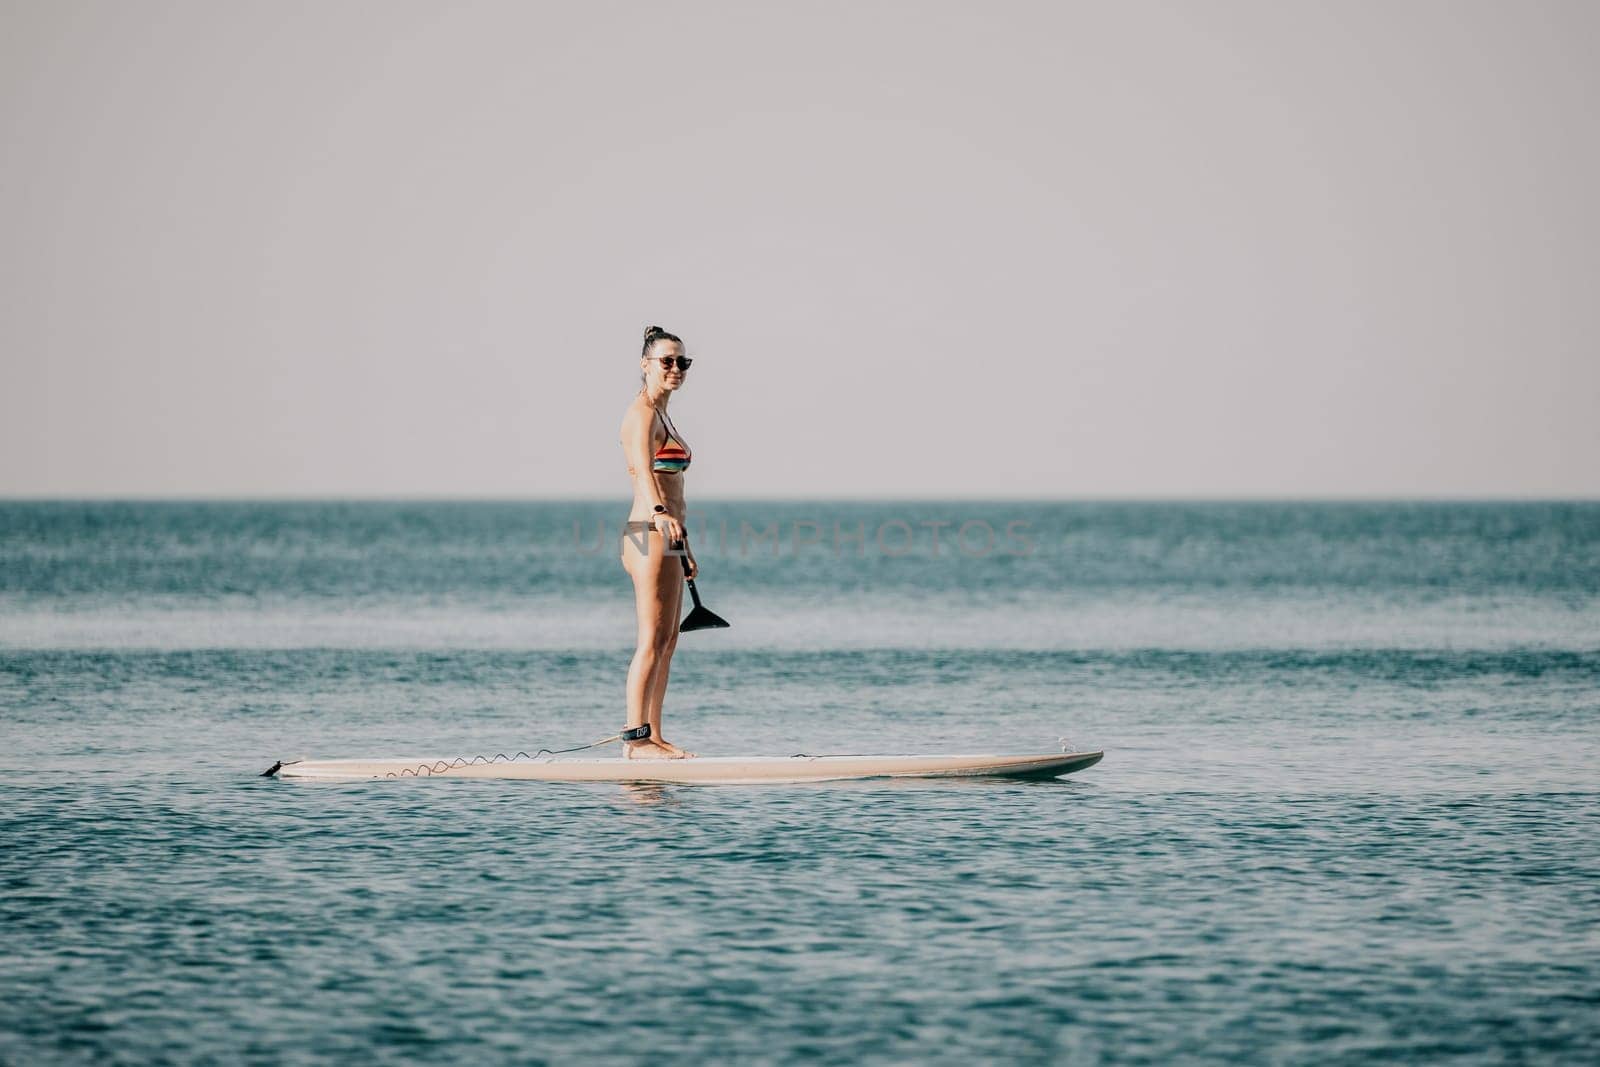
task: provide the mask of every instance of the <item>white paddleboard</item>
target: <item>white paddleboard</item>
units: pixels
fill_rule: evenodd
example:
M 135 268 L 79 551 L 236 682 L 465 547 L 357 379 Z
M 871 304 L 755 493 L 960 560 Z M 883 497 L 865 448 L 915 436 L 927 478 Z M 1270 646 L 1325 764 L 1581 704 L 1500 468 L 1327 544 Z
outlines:
M 1103 751 L 1013 755 L 871 755 L 705 756 L 676 760 L 634 760 L 612 758 L 415 759 L 411 758 L 285 761 L 266 772 L 266 776 L 314 779 L 404 779 L 437 777 L 578 782 L 634 782 L 700 784 L 771 784 L 878 778 L 944 778 L 993 777 L 1015 779 L 1051 779 L 1083 769 L 1101 761 Z

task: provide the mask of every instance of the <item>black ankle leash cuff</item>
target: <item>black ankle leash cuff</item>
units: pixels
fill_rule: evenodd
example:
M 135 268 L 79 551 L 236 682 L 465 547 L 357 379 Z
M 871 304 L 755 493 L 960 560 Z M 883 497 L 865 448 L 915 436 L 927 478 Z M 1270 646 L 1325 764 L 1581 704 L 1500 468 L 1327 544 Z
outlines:
M 625 742 L 635 741 L 647 739 L 651 737 L 651 727 L 648 722 L 637 727 L 623 730 L 620 735 L 621 740 Z

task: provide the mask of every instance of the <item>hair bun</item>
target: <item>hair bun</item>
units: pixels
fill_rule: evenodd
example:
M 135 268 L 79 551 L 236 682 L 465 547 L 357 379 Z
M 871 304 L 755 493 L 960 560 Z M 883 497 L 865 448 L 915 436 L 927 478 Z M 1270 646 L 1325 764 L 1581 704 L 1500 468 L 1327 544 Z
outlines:
M 648 358 L 652 346 L 658 342 L 675 342 L 681 345 L 682 342 L 680 338 L 657 325 L 651 325 L 644 331 L 642 358 Z

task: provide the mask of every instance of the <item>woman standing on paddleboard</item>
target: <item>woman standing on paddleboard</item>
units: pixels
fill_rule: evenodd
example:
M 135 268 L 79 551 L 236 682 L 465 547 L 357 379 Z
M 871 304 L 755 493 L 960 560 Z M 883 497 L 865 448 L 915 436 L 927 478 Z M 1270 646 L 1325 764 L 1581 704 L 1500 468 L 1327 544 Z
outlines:
M 697 566 L 687 541 L 684 476 L 693 456 L 666 413 L 671 395 L 683 386 L 691 363 L 679 338 L 654 325 L 645 330 L 641 359 L 642 387 L 624 416 L 620 436 L 633 484 L 633 504 L 621 543 L 621 561 L 635 585 L 638 642 L 627 677 L 627 730 L 623 733 L 625 755 L 631 758 L 682 758 L 694 755 L 667 741 L 662 734 L 662 710 L 671 660 L 678 637 L 684 578 L 696 576 Z

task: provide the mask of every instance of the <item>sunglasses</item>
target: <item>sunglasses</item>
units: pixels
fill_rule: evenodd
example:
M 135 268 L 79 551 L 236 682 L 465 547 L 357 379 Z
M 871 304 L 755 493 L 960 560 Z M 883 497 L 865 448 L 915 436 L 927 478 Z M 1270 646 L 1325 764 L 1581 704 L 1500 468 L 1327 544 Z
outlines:
M 693 361 L 691 357 L 685 357 L 681 356 L 677 357 L 667 356 L 669 357 L 651 357 L 658 359 L 662 365 L 664 370 L 669 370 L 673 369 L 675 362 L 678 369 L 685 371 L 689 369 Z

